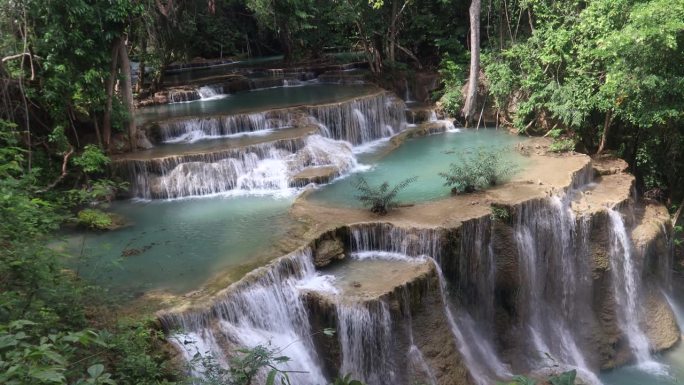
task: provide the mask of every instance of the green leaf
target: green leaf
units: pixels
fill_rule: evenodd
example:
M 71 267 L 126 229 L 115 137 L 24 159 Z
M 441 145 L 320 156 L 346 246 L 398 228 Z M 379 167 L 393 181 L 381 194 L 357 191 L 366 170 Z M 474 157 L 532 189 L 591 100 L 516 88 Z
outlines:
M 66 382 L 65 376 L 62 374 L 63 370 L 62 368 L 51 367 L 47 367 L 43 368 L 39 367 L 37 368 L 30 368 L 28 373 L 29 377 L 30 377 L 43 382 L 51 382 L 59 384 L 62 384 Z
M 275 378 L 278 372 L 277 370 L 273 369 L 268 374 L 266 382 L 266 385 L 274 385 L 275 383 Z
M 104 372 L 104 365 L 100 364 L 96 364 L 91 366 L 87 369 L 88 374 L 93 378 L 97 378 L 101 376 Z

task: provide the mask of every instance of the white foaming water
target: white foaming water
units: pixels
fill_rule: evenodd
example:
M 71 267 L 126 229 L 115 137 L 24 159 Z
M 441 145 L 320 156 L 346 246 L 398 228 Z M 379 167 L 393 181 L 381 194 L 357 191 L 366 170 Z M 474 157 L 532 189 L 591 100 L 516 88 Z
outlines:
M 404 99 L 406 103 L 409 103 L 414 101 L 411 98 L 410 90 L 409 86 L 408 81 L 407 79 L 404 79 L 405 87 Z
M 191 131 L 178 137 L 168 140 L 164 143 L 194 143 L 199 141 L 206 140 L 230 138 L 253 137 L 266 136 L 274 132 L 276 130 L 273 128 L 263 129 L 263 130 L 222 135 L 215 135 L 207 134 L 202 131 Z M 286 127 L 279 127 L 282 128 L 288 128 Z
M 201 100 L 211 100 L 216 99 L 222 97 L 226 97 L 222 93 L 218 88 L 211 86 L 204 86 L 197 89 L 197 91 Z
M 187 361 L 193 363 L 196 354 L 204 357 L 208 355 L 218 358 L 219 364 L 227 368 L 225 357 L 234 355 L 240 347 L 255 347 L 259 345 L 276 350 L 276 355 L 283 355 L 289 357 L 290 361 L 278 366 L 280 370 L 297 371 L 288 374 L 292 383 L 306 385 L 325 385 L 327 382 L 317 358 L 310 332 L 307 310 L 301 298 L 301 291 L 298 287 L 317 275 L 312 260 L 311 252 L 307 249 L 292 255 L 289 260 L 270 267 L 268 271 L 254 282 L 226 295 L 224 299 L 216 303 L 211 311 L 204 314 L 171 315 L 163 320 L 170 327 L 180 327 L 181 331 L 171 335 L 170 339 L 180 350 Z M 194 374 L 201 376 L 205 369 L 195 364 Z
M 465 314 L 458 318 L 459 322 L 452 312 L 446 294 L 446 281 L 440 266 L 434 259 L 433 263 L 438 274 L 440 285 L 440 290 L 442 301 L 444 305 L 444 311 L 457 347 L 463 358 L 470 374 L 477 385 L 490 385 L 498 379 L 509 378 L 513 376 L 506 366 L 502 363 L 492 347 L 488 343 L 485 339 L 477 338 L 479 337 L 472 326 L 471 320 Z M 462 330 L 464 322 L 467 330 Z M 466 332 L 469 338 L 465 338 Z
M 659 365 L 652 360 L 650 354 L 650 343 L 639 323 L 641 318 L 641 310 L 639 301 L 640 291 L 640 272 L 635 260 L 630 238 L 627 233 L 622 215 L 613 208 L 608 211 L 610 222 L 610 235 L 611 239 L 610 250 L 610 260 L 614 294 L 616 298 L 619 324 L 627 339 L 638 365 L 650 371 Z
M 559 365 L 564 368 L 574 368 L 588 383 L 595 384 L 601 383 L 589 366 L 578 343 L 581 330 L 570 326 L 578 324 L 574 317 L 583 311 L 576 310 L 576 306 L 583 306 L 590 302 L 588 295 L 578 284 L 587 280 L 589 276 L 586 265 L 586 254 L 583 246 L 588 235 L 576 229 L 576 219 L 572 211 L 568 197 L 551 196 L 548 200 L 523 206 L 518 213 L 518 221 L 515 227 L 515 239 L 520 262 L 521 299 L 524 306 L 521 326 L 525 329 L 529 336 L 525 339 L 533 344 L 529 356 L 539 358 L 530 362 L 537 372 L 544 373 L 550 367 Z
M 383 138 L 368 142 L 360 145 L 354 146 L 352 150 L 354 154 L 360 154 L 373 152 L 389 144 L 391 140 L 391 136 Z
M 351 374 L 351 377 L 370 385 L 390 384 L 394 382 L 395 376 L 392 359 L 392 323 L 388 304 L 384 301 L 373 301 L 365 304 L 353 303 L 337 303 L 338 331 L 342 354 L 342 362 L 340 373 Z
M 221 351 L 217 350 L 218 345 L 212 333 L 203 331 L 179 331 L 169 336 L 168 339 L 181 353 L 186 362 L 190 364 L 190 375 L 197 378 L 203 377 L 206 370 L 205 363 L 200 360 L 196 360 L 200 357 L 205 358 L 211 357 L 215 363 L 226 369 L 228 368 L 228 361 Z
M 357 164 L 350 144 L 326 138 L 319 135 L 311 135 L 293 143 L 279 143 L 274 142 L 237 149 L 216 159 L 210 154 L 205 157 L 201 155 L 192 155 L 188 158 L 169 158 L 160 163 L 136 163 L 133 170 L 137 188 L 137 196 L 144 198 L 173 198 L 216 195 L 258 195 L 271 194 L 279 196 L 287 196 L 299 190 L 290 185 L 293 176 L 306 169 L 321 167 L 333 167 L 338 177 L 363 168 Z
M 277 115 L 273 118 L 267 118 L 267 113 L 260 113 L 240 114 L 206 118 L 190 118 L 160 123 L 159 128 L 162 140 L 167 143 L 185 142 L 187 138 L 195 138 L 208 137 L 218 138 L 230 135 L 273 129 L 282 128 L 288 124 L 281 124 L 289 118 L 286 113 L 273 113 L 269 115 Z
M 397 252 L 381 251 L 360 251 L 358 252 L 351 253 L 350 258 L 361 261 L 366 260 L 379 260 L 398 261 L 410 263 L 420 264 L 424 263 L 428 258 L 424 256 L 418 256 L 414 257 L 401 253 Z
M 311 291 L 328 294 L 335 295 L 340 294 L 340 290 L 335 286 L 336 277 L 332 275 L 325 275 L 318 274 L 304 278 L 295 286 L 300 290 L 307 291 Z

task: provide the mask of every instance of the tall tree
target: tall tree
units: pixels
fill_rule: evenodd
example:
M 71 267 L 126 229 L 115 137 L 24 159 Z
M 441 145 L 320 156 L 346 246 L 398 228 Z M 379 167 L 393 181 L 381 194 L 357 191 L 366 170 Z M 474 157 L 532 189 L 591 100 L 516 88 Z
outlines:
M 127 119 L 126 125 L 129 138 L 130 151 L 135 151 L 137 147 L 137 129 L 134 116 L 134 102 L 132 88 L 132 80 L 130 62 L 126 46 L 126 39 L 119 39 L 119 51 L 118 55 L 122 76 L 122 94 L 124 101 L 124 103 L 129 113 Z
M 462 115 L 464 116 L 466 123 L 472 122 L 476 115 L 478 82 L 480 69 L 480 24 L 481 0 L 472 0 L 469 11 L 470 27 L 470 53 L 471 51 L 469 77 Z

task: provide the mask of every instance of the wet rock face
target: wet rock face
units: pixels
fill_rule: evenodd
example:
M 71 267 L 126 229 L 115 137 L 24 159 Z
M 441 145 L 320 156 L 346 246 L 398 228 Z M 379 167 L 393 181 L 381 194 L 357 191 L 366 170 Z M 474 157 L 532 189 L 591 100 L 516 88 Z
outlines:
M 341 260 L 345 258 L 345 253 L 344 244 L 339 239 L 333 238 L 335 239 L 327 239 L 323 240 L 318 244 L 314 254 L 314 265 L 319 268 L 327 265 L 336 260 Z
M 661 291 L 656 288 L 650 287 L 646 295 L 647 299 L 645 304 L 648 322 L 645 323 L 645 331 L 655 350 L 660 351 L 671 348 L 679 341 L 680 335 L 680 331 L 673 313 L 667 301 L 663 296 Z
M 439 283 L 435 270 L 431 268 L 428 273 L 419 275 L 409 282 L 395 287 L 394 289 L 376 298 L 367 298 L 353 305 L 360 308 L 377 309 L 382 305 L 389 313 L 389 331 L 391 337 L 390 352 L 371 352 L 378 346 L 368 345 L 368 351 L 358 352 L 362 354 L 381 354 L 388 371 L 379 374 L 388 383 L 399 384 L 434 383 L 440 385 L 467 384 L 471 382 L 468 372 L 457 348 L 444 312 L 444 305 L 439 289 Z M 340 333 L 340 314 L 338 308 L 344 302 L 353 301 L 349 298 L 337 299 L 315 292 L 307 292 L 306 299 L 310 323 L 314 337 L 314 343 L 325 372 L 332 378 L 341 373 L 343 364 L 343 348 Z M 325 336 L 324 329 L 338 330 L 334 337 Z M 372 338 L 371 333 L 364 338 L 364 343 L 370 343 Z M 364 357 L 372 361 L 373 357 Z

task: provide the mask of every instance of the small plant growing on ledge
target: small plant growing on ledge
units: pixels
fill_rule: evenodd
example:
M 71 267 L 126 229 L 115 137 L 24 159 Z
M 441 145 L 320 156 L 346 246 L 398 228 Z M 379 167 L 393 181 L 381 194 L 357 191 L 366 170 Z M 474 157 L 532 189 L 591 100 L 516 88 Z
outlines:
M 507 208 L 505 207 L 501 207 L 492 205 L 491 208 L 491 213 L 490 217 L 492 221 L 499 222 L 507 222 L 510 218 L 510 214 Z
M 356 197 L 366 207 L 370 207 L 370 211 L 379 215 L 385 215 L 390 210 L 399 206 L 396 201 L 396 197 L 399 192 L 404 189 L 417 180 L 416 176 L 407 179 L 399 183 L 390 189 L 390 184 L 386 181 L 379 186 L 375 187 L 369 185 L 365 178 L 359 176 L 354 185 L 359 193 Z
M 452 188 L 452 193 L 456 194 L 471 193 L 498 184 L 514 171 L 513 167 L 504 163 L 498 151 L 479 148 L 474 157 L 469 158 L 461 157 L 461 161 L 457 163 L 451 163 L 449 171 L 438 174 L 445 179 L 445 186 Z

